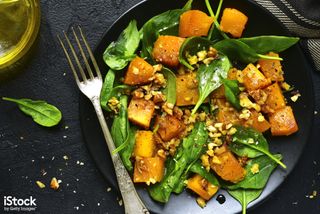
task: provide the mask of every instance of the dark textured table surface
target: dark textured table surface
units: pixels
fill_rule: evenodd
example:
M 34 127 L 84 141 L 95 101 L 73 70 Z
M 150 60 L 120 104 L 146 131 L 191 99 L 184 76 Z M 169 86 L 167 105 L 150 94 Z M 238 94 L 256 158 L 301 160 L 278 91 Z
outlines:
M 18 110 L 15 105 L 0 100 L 0 197 L 11 195 L 22 198 L 33 196 L 37 203 L 37 213 L 123 213 L 123 209 L 119 204 L 119 197 L 114 189 L 103 178 L 92 161 L 84 144 L 80 128 L 78 107 L 79 91 L 75 84 L 56 39 L 56 34 L 73 26 L 79 24 L 83 27 L 92 46 L 96 45 L 106 29 L 124 12 L 141 0 L 83 0 L 79 1 L 47 0 L 41 0 L 42 13 L 41 26 L 38 43 L 36 44 L 34 57 L 17 78 L 0 86 L 0 96 L 23 98 L 42 99 L 57 106 L 63 112 L 63 120 L 57 127 L 51 128 L 40 127 Z M 299 162 L 283 184 L 268 200 L 253 210 L 253 213 L 320 213 L 320 144 L 319 140 L 320 122 L 320 74 L 315 71 L 312 73 L 316 106 L 315 110 L 319 112 L 315 117 L 312 133 Z M 62 181 L 59 188 L 56 192 L 48 187 L 52 176 Z M 46 188 L 40 189 L 36 184 L 37 179 L 46 184 Z M 313 200 L 309 196 L 314 190 L 319 193 Z M 0 206 L 0 213 L 4 210 Z

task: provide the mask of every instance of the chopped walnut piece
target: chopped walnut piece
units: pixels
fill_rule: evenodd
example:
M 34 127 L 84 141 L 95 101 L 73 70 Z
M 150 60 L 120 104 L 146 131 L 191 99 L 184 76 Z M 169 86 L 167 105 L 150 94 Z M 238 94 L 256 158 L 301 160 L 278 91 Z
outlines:
M 36 183 L 38 186 L 38 187 L 42 189 L 43 188 L 45 188 L 45 184 L 40 181 L 36 181 Z
M 50 183 L 50 188 L 55 189 L 53 190 L 57 190 L 59 188 L 59 184 L 58 180 L 54 177 L 53 177 Z

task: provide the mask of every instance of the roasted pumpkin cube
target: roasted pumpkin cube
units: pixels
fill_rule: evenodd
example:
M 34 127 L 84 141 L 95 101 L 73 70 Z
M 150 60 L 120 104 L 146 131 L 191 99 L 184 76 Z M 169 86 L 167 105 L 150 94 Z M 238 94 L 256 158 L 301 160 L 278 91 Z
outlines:
M 260 69 L 265 76 L 266 77 L 271 79 L 271 81 L 275 81 L 279 82 L 284 81 L 284 79 L 282 67 L 280 61 L 280 60 L 262 59 L 261 58 L 258 62 L 259 66 L 260 64 Z M 268 55 L 266 56 L 278 57 L 280 56 L 276 53 L 271 52 L 265 55 Z
M 137 156 L 142 157 L 150 157 L 154 156 L 156 145 L 153 137 L 153 133 L 154 132 L 150 131 L 139 130 L 136 132 L 135 139 L 134 156 L 137 157 Z
M 128 110 L 128 119 L 133 123 L 146 129 L 148 129 L 150 125 L 151 119 L 152 119 L 155 108 L 153 101 L 142 99 L 144 98 L 132 98 L 129 105 Z
M 225 8 L 223 12 L 220 24 L 220 29 L 224 32 L 229 33 L 234 37 L 238 38 L 242 36 L 242 33 L 248 20 L 248 17 L 240 11 L 236 9 L 232 8 Z
M 210 94 L 210 97 L 213 98 L 224 99 L 225 97 L 225 90 L 223 85 L 222 85 L 219 87 Z
M 218 108 L 217 117 L 218 122 L 220 122 L 226 124 L 240 124 L 241 122 L 239 118 L 239 114 L 237 110 L 233 107 L 231 106 L 229 102 L 228 102 L 224 99 L 215 99 L 214 102 L 214 104 L 216 104 Z
M 130 63 L 124 78 L 124 83 L 128 85 L 139 85 L 149 83 L 151 82 L 153 78 L 154 72 L 153 66 L 151 65 L 143 59 L 137 56 L 137 57 L 133 59 Z
M 251 127 L 255 129 L 260 132 L 264 132 L 268 130 L 270 128 L 270 124 L 264 116 L 260 113 L 255 110 L 250 109 L 250 118 L 249 116 L 248 120 L 244 120 L 243 125 L 249 127 Z
M 189 10 L 185 12 L 180 16 L 179 29 L 179 36 L 181 37 L 202 36 L 207 36 L 209 30 L 214 20 L 214 18 L 209 16 L 205 13 L 199 10 Z
M 269 115 L 269 119 L 271 126 L 271 134 L 274 136 L 283 136 L 283 135 L 287 136 L 292 134 L 298 131 L 298 126 L 295 119 L 292 109 L 290 106 L 286 106 L 282 108 L 277 110 L 273 113 L 274 114 Z
M 160 63 L 166 65 L 170 67 L 177 67 L 179 64 L 179 51 L 182 44 L 185 39 L 180 37 L 174 36 L 162 35 L 158 37 L 158 38 L 154 44 L 152 55 L 155 60 Z
M 208 200 L 218 191 L 219 187 L 212 184 L 204 178 L 198 174 L 195 174 L 194 176 L 188 179 L 187 183 L 187 187 L 197 194 L 202 198 L 206 200 Z
M 162 180 L 164 174 L 165 166 L 164 161 L 165 163 L 165 159 L 161 157 L 157 156 L 153 157 L 141 157 L 143 158 L 138 157 L 136 158 L 133 177 L 133 181 L 136 183 L 147 183 L 148 185 L 151 183 L 153 184 Z
M 158 128 L 157 132 L 160 136 L 162 140 L 166 142 L 169 141 L 174 138 L 179 136 L 185 129 L 185 125 L 184 125 L 183 121 L 182 121 L 178 119 L 174 116 L 170 115 L 167 114 L 167 115 L 161 117 L 159 116 L 156 121 L 155 126 L 158 126 Z
M 280 86 L 277 84 L 279 83 L 275 83 L 262 90 L 267 94 L 267 98 L 264 105 L 262 107 L 262 111 L 266 113 L 272 113 L 278 109 L 283 108 L 286 104 L 285 99 L 283 95 Z
M 268 79 L 259 71 L 257 67 L 250 63 L 247 66 L 242 72 L 243 72 L 243 84 L 247 90 L 254 90 L 263 88 L 271 84 L 271 83 L 270 79 Z
M 194 105 L 197 103 L 199 96 L 198 86 L 195 72 L 191 72 L 193 73 L 178 74 L 176 77 L 176 105 L 179 106 L 183 106 Z
M 211 167 L 216 173 L 218 175 L 224 180 L 236 183 L 244 179 L 246 172 L 237 159 L 227 147 L 226 145 L 223 145 L 224 149 L 223 152 L 216 152 L 214 157 L 210 159 L 210 163 Z

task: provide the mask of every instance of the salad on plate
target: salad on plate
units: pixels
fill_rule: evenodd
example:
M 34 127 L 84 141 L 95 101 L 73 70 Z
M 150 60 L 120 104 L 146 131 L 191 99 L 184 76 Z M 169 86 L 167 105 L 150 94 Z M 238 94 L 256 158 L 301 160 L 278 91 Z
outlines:
M 300 38 L 274 35 L 266 35 L 251 37 L 241 37 L 251 17 L 236 8 L 223 8 L 222 0 L 214 13 L 209 0 L 205 0 L 207 11 L 192 9 L 192 0 L 188 0 L 183 8 L 170 10 L 150 18 L 139 30 L 135 20 L 131 21 L 119 36 L 117 40 L 110 43 L 103 54 L 103 58 L 109 69 L 105 77 L 100 102 L 104 110 L 113 116 L 111 131 L 112 137 L 117 148 L 114 152 L 119 153 L 126 168 L 132 175 L 134 183 L 144 183 L 152 199 L 162 203 L 169 202 L 171 194 L 178 194 L 186 189 L 196 196 L 197 203 L 204 208 L 207 202 L 221 189 L 227 190 L 229 194 L 241 203 L 244 214 L 248 204 L 260 196 L 271 174 L 276 167 L 286 168 L 281 155 L 271 152 L 264 133 L 274 136 L 287 136 L 299 131 L 292 107 L 287 104 L 283 94 L 293 88 L 285 81 L 281 61 L 281 52 L 289 48 L 298 42 Z

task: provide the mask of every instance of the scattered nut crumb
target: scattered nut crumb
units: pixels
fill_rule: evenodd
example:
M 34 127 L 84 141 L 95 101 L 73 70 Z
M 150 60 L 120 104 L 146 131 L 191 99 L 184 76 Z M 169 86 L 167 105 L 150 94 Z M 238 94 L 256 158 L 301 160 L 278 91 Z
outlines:
M 42 189 L 43 188 L 45 188 L 45 184 L 40 181 L 36 181 L 36 183 L 38 186 L 38 187 Z
M 111 190 L 111 188 L 109 186 L 107 189 L 107 192 L 110 192 Z
M 64 155 L 63 158 L 64 160 L 68 160 L 69 159 L 67 155 Z
M 298 93 L 294 95 L 289 98 L 294 102 L 296 102 L 301 95 L 301 94 Z
M 196 201 L 201 208 L 204 208 L 206 206 L 206 202 L 203 198 L 199 197 L 196 199 Z
M 123 204 L 123 202 L 121 198 L 118 203 L 119 203 L 120 206 L 124 205 Z
M 54 177 L 53 177 L 50 183 L 50 188 L 55 189 L 53 190 L 57 190 L 59 188 L 59 184 L 57 179 Z

